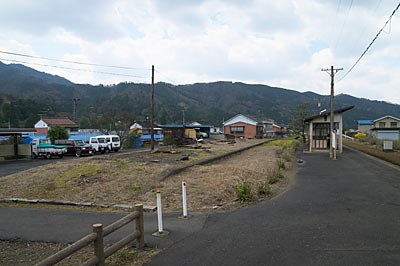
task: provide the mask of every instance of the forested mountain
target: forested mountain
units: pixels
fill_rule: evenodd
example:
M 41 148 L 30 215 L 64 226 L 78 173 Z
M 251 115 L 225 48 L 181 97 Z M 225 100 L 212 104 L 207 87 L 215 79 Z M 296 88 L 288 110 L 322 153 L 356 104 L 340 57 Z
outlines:
M 143 120 L 150 115 L 150 96 L 151 88 L 150 84 L 125 83 L 107 86 L 97 86 L 78 84 L 74 84 L 63 78 L 36 71 L 25 66 L 7 65 L 0 63 L 0 126 L 5 127 L 11 121 L 11 126 L 32 127 L 34 122 L 39 118 L 39 114 L 48 115 L 66 115 L 72 117 L 72 98 L 79 98 L 77 109 L 77 121 L 82 128 L 107 128 L 111 125 L 123 121 Z M 155 88 L 155 120 L 159 123 L 182 123 L 183 110 L 186 122 L 197 121 L 203 123 L 218 125 L 236 114 L 241 113 L 260 120 L 273 119 L 279 124 L 288 125 L 292 110 L 299 104 L 306 102 L 310 102 L 310 114 L 317 114 L 317 100 L 321 99 L 322 109 L 329 109 L 329 96 L 320 95 L 310 92 L 301 93 L 293 90 L 272 87 L 265 85 L 253 85 L 241 83 L 223 82 L 199 83 L 187 85 L 173 85 L 165 83 L 156 83 Z M 400 106 L 380 101 L 374 101 L 353 97 L 349 95 L 340 95 L 335 98 L 335 109 L 351 105 L 356 105 L 354 109 L 345 113 L 344 119 L 345 127 L 356 127 L 356 119 L 376 119 L 388 114 L 400 117 Z

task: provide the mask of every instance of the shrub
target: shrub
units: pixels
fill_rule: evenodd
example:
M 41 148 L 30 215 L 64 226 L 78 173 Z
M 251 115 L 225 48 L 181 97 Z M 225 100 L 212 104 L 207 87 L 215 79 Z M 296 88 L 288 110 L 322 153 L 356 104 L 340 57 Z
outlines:
M 270 187 L 270 179 L 267 177 L 264 182 L 261 183 L 258 187 L 258 194 L 263 195 L 269 195 L 270 193 L 271 188 Z
M 277 183 L 279 180 L 284 178 L 284 176 L 280 169 L 278 168 L 268 169 L 268 174 L 267 178 L 269 179 L 269 183 L 272 184 Z
M 283 179 L 284 177 L 283 173 L 279 170 L 277 171 L 276 172 L 276 178 Z
M 236 184 L 235 186 L 236 192 L 236 198 L 242 202 L 249 200 L 252 198 L 252 193 L 250 185 L 250 183 L 246 181 L 243 181 L 242 184 Z
M 280 158 L 277 162 L 277 165 L 279 169 L 284 169 L 282 170 L 286 169 L 285 161 L 281 160 Z
M 292 158 L 292 154 L 295 152 L 289 147 L 285 148 L 284 148 L 281 154 L 281 156 L 285 161 L 290 162 Z M 286 168 L 281 168 L 284 169 Z

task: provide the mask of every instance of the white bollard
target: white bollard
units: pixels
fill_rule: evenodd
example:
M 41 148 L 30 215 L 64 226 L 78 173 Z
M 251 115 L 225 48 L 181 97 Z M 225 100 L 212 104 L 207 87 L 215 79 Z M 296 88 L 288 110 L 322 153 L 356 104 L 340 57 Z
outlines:
M 163 228 L 162 215 L 162 208 L 161 199 L 161 195 L 160 191 L 157 191 L 157 206 L 158 222 L 158 232 L 161 233 L 163 232 Z
M 182 191 L 183 207 L 183 217 L 186 218 L 187 216 L 187 208 L 186 191 L 186 182 L 184 181 L 182 181 Z

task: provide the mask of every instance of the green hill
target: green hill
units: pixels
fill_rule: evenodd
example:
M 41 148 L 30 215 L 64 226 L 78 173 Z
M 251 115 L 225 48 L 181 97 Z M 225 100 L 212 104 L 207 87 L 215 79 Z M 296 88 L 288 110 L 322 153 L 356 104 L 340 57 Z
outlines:
M 7 126 L 9 119 L 13 126 L 22 126 L 31 127 L 38 118 L 40 113 L 48 115 L 65 115 L 72 116 L 72 98 L 79 98 L 77 109 L 77 120 L 82 128 L 97 127 L 108 127 L 110 123 L 119 123 L 123 121 L 143 120 L 150 115 L 150 96 L 151 88 L 150 84 L 125 83 L 109 86 L 95 86 L 84 84 L 74 84 L 63 78 L 36 71 L 14 66 L 0 63 L 0 126 Z M 186 122 L 197 121 L 203 123 L 219 125 L 224 121 L 239 113 L 245 114 L 260 120 L 273 119 L 279 124 L 288 125 L 291 112 L 297 104 L 309 101 L 312 115 L 317 113 L 317 100 L 321 99 L 322 109 L 329 109 L 329 96 L 316 94 L 311 92 L 302 93 L 292 90 L 261 85 L 254 85 L 236 82 L 213 82 L 177 86 L 166 83 L 156 83 L 155 88 L 155 120 L 160 123 L 182 123 L 183 109 Z M 344 120 L 345 127 L 356 127 L 356 119 L 376 119 L 388 114 L 400 117 L 400 105 L 384 102 L 358 98 L 348 95 L 340 95 L 335 98 L 335 108 L 340 108 L 351 105 L 355 105 L 354 109 L 345 113 Z

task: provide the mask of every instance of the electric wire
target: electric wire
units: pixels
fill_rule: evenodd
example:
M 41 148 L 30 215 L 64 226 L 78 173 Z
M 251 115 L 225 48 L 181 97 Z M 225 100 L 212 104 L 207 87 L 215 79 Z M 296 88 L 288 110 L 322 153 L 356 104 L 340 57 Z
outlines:
M 343 32 L 344 27 L 346 23 L 351 9 L 353 4 L 353 0 L 351 0 L 349 8 L 347 12 L 346 17 L 343 23 L 338 37 L 335 45 L 335 49 L 337 47 L 339 42 L 341 38 L 341 36 Z
M 30 55 L 19 53 L 5 51 L 1 51 L 0 49 L 0 53 L 5 54 L 17 56 L 32 58 L 37 59 L 47 60 L 51 61 L 55 61 L 73 64 L 85 65 L 102 67 L 115 68 L 121 69 L 140 70 L 152 70 L 149 68 L 142 68 L 134 67 L 122 66 L 110 65 L 106 65 L 91 63 L 75 61 L 65 60 L 49 58 L 37 56 Z
M 173 85 L 177 85 L 178 83 L 168 77 L 162 73 L 156 70 L 154 71 L 161 75 L 166 79 L 170 81 L 170 83 L 171 81 Z
M 365 50 L 357 60 L 347 72 L 340 78 L 338 82 L 344 79 L 354 68 L 360 61 L 362 58 L 367 52 L 372 45 L 382 32 L 387 25 L 391 20 L 395 13 L 396 13 L 400 6 L 400 1 L 397 6 L 392 13 L 389 18 L 385 23 L 384 25 L 379 31 Z
M 1 61 L 7 61 L 16 63 L 27 64 L 42 66 L 49 67 L 58 68 L 63 69 L 80 71 L 87 72 L 102 74 L 112 75 L 117 76 L 131 77 L 136 78 L 148 79 L 150 77 L 138 76 L 125 74 L 109 72 L 101 71 L 89 70 L 85 69 L 81 69 L 68 67 L 58 66 L 46 64 L 37 63 L 21 61 L 17 60 L 10 59 L 0 58 Z

